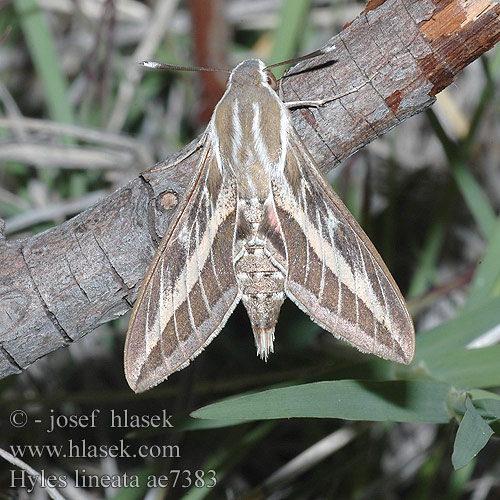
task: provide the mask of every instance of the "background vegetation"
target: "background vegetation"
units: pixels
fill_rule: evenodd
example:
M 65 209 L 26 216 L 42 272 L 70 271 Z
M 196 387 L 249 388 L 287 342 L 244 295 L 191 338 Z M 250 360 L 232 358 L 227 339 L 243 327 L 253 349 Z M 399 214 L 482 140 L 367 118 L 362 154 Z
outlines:
M 430 111 L 409 120 L 353 156 L 330 174 L 333 184 L 380 251 L 408 300 L 418 331 L 416 360 L 406 369 L 359 353 L 322 330 L 287 301 L 277 327 L 275 352 L 266 365 L 256 357 L 246 312 L 238 307 L 221 334 L 193 364 L 153 390 L 134 396 L 123 377 L 123 345 L 128 316 L 102 327 L 81 341 L 42 359 L 22 374 L 0 381 L 1 448 L 12 453 L 12 445 L 58 445 L 68 454 L 70 443 L 80 446 L 80 456 L 26 456 L 22 459 L 37 471 L 69 478 L 60 492 L 65 498 L 344 498 L 475 499 L 498 498 L 500 485 L 500 445 L 493 432 L 499 433 L 500 333 L 500 110 L 498 89 L 500 52 L 497 48 L 467 68 Z M 0 213 L 9 239 L 24 237 L 66 220 L 176 150 L 203 127 L 205 95 L 195 74 L 143 72 L 135 66 L 148 43 L 157 44 L 154 58 L 175 63 L 192 63 L 197 31 L 191 27 L 188 6 L 182 1 L 158 1 L 154 7 L 139 1 L 70 2 L 15 0 L 0 5 L 0 92 Z M 223 7 L 225 15 L 204 22 L 213 33 L 226 33 L 230 42 L 217 49 L 228 67 L 252 55 L 273 62 L 316 49 L 363 9 L 363 3 L 300 0 L 248 2 L 234 0 Z M 24 498 L 30 495 L 21 485 L 21 469 L 3 460 L 0 464 L 0 486 L 4 498 Z M 134 453 L 142 445 L 163 447 L 163 457 L 92 456 L 92 446 L 114 446 L 122 440 Z M 112 410 L 118 415 L 172 415 L 173 428 L 134 428 L 134 420 L 112 421 Z M 121 486 L 104 488 L 75 487 L 76 474 L 123 477 Z M 217 488 L 188 483 L 183 474 L 174 489 L 172 470 L 190 471 L 195 482 L 195 471 L 216 471 Z M 73 426 L 64 416 L 88 416 L 99 409 L 96 427 Z M 24 410 L 29 417 L 26 425 L 17 429 L 8 421 L 13 410 Z M 148 488 L 147 477 L 169 476 L 168 488 Z M 13 127 L 13 117 L 36 119 Z M 37 498 L 55 493 L 37 486 Z M 52 417 L 62 424 L 49 433 Z M 163 15 L 167 21 L 157 33 L 157 21 Z M 139 478 L 139 487 L 130 482 L 133 474 Z

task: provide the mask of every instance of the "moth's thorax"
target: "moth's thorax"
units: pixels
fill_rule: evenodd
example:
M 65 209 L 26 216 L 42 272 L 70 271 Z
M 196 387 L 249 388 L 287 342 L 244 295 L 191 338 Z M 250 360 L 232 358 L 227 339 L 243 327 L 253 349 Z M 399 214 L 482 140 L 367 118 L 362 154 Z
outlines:
M 238 191 L 241 197 L 248 198 L 256 197 L 264 201 L 268 195 L 271 175 L 283 169 L 286 134 L 284 132 L 285 122 L 288 118 L 287 111 L 268 82 L 263 62 L 256 60 L 247 60 L 236 67 L 231 74 L 226 92 L 216 108 L 212 121 L 212 125 L 218 141 L 218 150 L 224 167 L 237 178 Z

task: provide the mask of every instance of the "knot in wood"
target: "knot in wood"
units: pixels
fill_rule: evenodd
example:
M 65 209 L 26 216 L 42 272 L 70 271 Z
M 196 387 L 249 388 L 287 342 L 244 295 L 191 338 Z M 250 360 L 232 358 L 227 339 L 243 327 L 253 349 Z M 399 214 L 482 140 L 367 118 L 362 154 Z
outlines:
M 159 200 L 162 208 L 166 210 L 170 210 L 176 207 L 179 201 L 178 198 L 177 194 L 171 191 L 167 191 L 160 196 Z

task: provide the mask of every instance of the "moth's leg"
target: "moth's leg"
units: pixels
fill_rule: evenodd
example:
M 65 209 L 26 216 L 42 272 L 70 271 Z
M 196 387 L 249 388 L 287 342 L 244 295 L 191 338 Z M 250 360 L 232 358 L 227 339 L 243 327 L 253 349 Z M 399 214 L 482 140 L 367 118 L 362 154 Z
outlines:
M 177 165 L 183 161 L 203 147 L 206 141 L 207 136 L 208 134 L 206 129 L 205 131 L 197 142 L 188 147 L 187 151 L 177 157 L 172 161 L 168 163 L 164 164 L 161 162 L 150 169 L 142 172 L 141 171 L 139 175 L 147 174 L 169 169 Z
M 370 83 L 377 73 L 375 73 L 371 78 L 360 85 L 349 90 L 341 94 L 338 94 L 326 99 L 320 100 L 314 100 L 296 101 L 284 102 L 284 105 L 289 108 L 310 107 L 320 107 L 328 103 L 358 91 L 369 83 Z

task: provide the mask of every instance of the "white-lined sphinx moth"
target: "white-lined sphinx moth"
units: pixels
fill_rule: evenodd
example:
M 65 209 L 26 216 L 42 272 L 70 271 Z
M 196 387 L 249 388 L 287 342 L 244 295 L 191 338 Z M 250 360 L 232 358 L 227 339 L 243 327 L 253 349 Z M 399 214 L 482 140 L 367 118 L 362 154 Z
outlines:
M 184 367 L 206 347 L 219 332 L 241 299 L 250 318 L 258 355 L 265 359 L 273 350 L 274 330 L 285 295 L 323 328 L 360 349 L 397 362 L 410 363 L 414 350 L 414 328 L 402 295 L 374 246 L 323 176 L 293 126 L 290 112 L 276 93 L 276 79 L 261 60 L 248 60 L 241 63 L 231 72 L 225 94 L 217 105 L 202 139 L 202 154 L 195 175 L 174 214 L 146 275 L 131 317 L 125 348 L 125 375 L 133 391 L 141 392 L 157 384 Z

